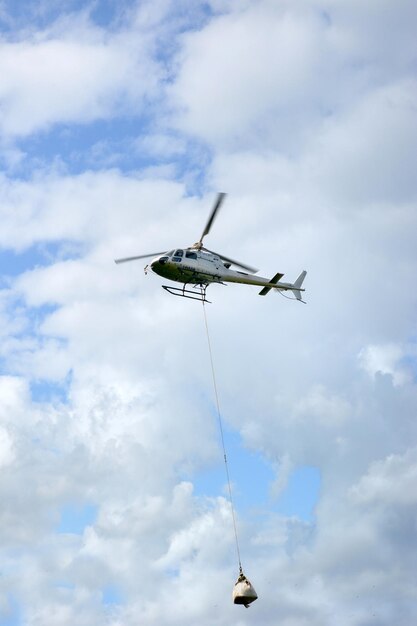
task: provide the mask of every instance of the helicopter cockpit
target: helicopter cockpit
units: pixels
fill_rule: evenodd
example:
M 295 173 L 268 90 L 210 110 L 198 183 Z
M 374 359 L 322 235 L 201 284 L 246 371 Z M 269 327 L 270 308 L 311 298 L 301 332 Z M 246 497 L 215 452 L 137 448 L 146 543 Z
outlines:
M 181 262 L 183 258 L 184 252 L 182 249 L 178 249 L 174 251 L 173 250 L 172 260 L 175 262 Z
M 187 250 L 177 249 L 178 250 L 173 250 L 166 255 L 171 258 L 172 258 L 172 261 L 177 262 L 181 262 L 184 258 L 197 260 L 198 256 L 196 251 L 185 249 Z
M 161 256 L 155 261 L 151 264 L 151 268 L 153 265 L 153 264 L 157 262 L 161 264 L 165 264 L 169 259 L 173 251 L 166 253 Z

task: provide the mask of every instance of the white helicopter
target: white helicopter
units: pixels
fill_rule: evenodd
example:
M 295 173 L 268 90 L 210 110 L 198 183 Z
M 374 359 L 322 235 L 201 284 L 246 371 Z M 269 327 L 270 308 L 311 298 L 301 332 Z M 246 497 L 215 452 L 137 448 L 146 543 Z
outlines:
M 299 302 L 303 302 L 301 292 L 306 291 L 301 287 L 307 272 L 303 271 L 294 283 L 288 283 L 280 282 L 283 274 L 278 272 L 270 279 L 254 275 L 258 272 L 258 270 L 220 254 L 210 250 L 203 246 L 203 239 L 209 232 L 217 214 L 225 198 L 226 193 L 218 193 L 217 197 L 210 215 L 199 241 L 186 249 L 175 249 L 168 252 L 161 252 L 115 259 L 116 264 L 147 258 L 155 257 L 145 268 L 145 275 L 149 268 L 155 273 L 164 278 L 184 284 L 182 288 L 173 286 L 161 285 L 164 289 L 173 295 L 180 296 L 205 302 L 209 302 L 206 298 L 206 288 L 213 283 L 224 284 L 228 282 L 259 286 L 263 287 L 258 295 L 266 296 L 271 289 L 281 291 L 291 291 Z M 200 289 L 200 293 L 187 289 L 188 285 Z M 230 269 L 232 265 L 248 271 L 246 272 Z

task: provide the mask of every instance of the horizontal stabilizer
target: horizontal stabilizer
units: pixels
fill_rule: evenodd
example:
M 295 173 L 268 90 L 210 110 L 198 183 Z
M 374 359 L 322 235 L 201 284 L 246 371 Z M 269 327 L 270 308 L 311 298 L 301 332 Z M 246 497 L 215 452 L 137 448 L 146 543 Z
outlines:
M 271 285 L 275 285 L 284 275 L 284 274 L 278 272 L 271 280 L 269 284 Z M 259 296 L 260 295 L 264 296 L 268 294 L 272 287 L 266 286 L 259 292 Z

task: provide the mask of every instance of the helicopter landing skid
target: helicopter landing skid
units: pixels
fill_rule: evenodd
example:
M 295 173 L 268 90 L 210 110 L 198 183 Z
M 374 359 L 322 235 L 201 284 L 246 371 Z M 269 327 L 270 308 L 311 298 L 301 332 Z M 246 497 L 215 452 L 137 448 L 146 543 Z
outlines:
M 206 297 L 206 290 L 209 285 L 197 285 L 200 289 L 200 293 L 191 290 L 186 288 L 187 284 L 186 282 L 182 288 L 172 286 L 162 285 L 162 288 L 172 295 L 182 297 L 199 301 L 205 303 L 211 303 Z

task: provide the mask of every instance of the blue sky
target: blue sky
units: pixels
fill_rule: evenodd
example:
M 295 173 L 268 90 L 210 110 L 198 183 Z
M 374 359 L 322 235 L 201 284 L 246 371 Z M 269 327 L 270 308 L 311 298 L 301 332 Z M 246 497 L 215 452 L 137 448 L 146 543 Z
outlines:
M 417 469 L 416 395 L 416 296 L 415 291 L 417 195 L 414 167 L 417 152 L 415 4 L 410 0 L 369 2 L 314 0 L 240 0 L 0 1 L 0 446 L 0 623 L 9 626 L 49 626 L 53 615 L 54 626 L 228 624 L 331 626 L 336 614 L 342 626 L 381 625 L 408 626 L 415 621 L 415 480 Z M 201 308 L 198 304 L 169 296 L 141 262 L 116 267 L 114 258 L 189 245 L 198 239 L 218 190 L 229 195 L 207 239 L 208 246 L 260 268 L 262 276 L 283 272 L 290 281 L 306 268 L 307 307 L 275 297 L 259 298 L 256 288 L 211 286 L 207 307 L 243 565 L 260 598 L 245 614 L 230 601 L 237 563 Z
M 317 468 L 305 466 L 296 467 L 290 473 L 288 479 L 282 492 L 278 494 L 271 493 L 273 483 L 276 477 L 276 469 L 261 454 L 245 449 L 237 432 L 225 432 L 225 443 L 231 480 L 234 487 L 234 504 L 238 512 L 250 512 L 255 515 L 276 512 L 289 517 L 294 516 L 306 522 L 314 522 L 314 508 L 318 500 L 320 487 L 320 474 Z M 193 477 L 194 486 L 196 495 L 214 497 L 221 493 L 227 494 L 226 486 L 227 482 L 224 465 L 217 462 L 215 467 L 209 468 Z

